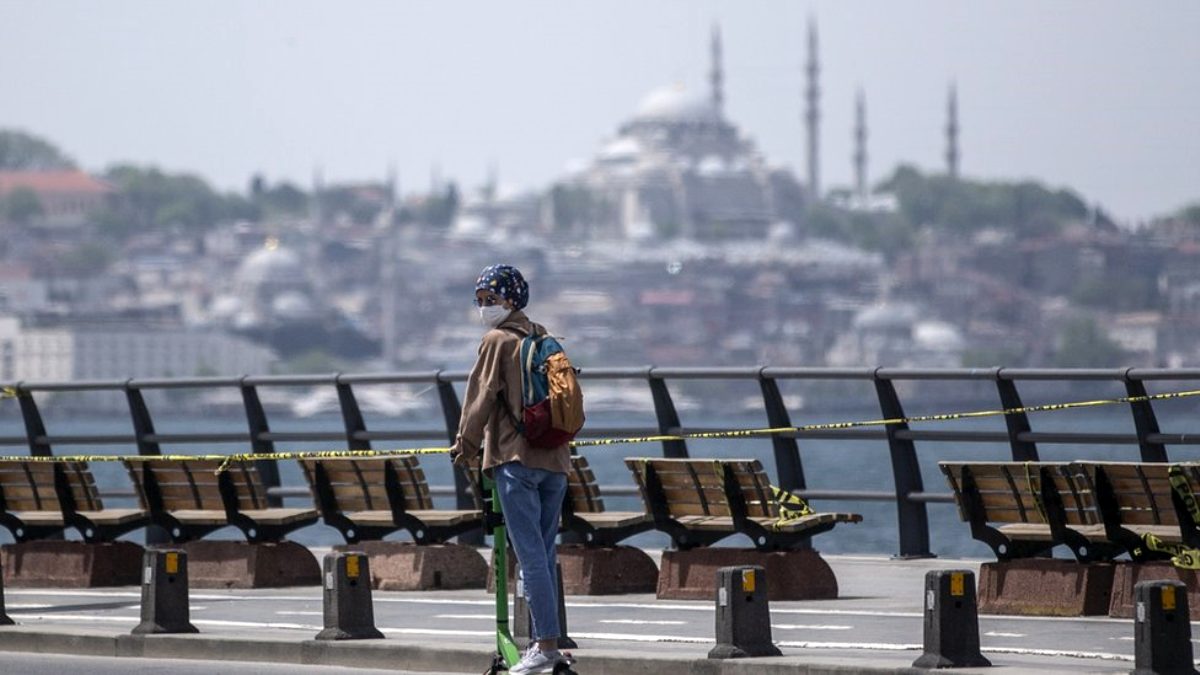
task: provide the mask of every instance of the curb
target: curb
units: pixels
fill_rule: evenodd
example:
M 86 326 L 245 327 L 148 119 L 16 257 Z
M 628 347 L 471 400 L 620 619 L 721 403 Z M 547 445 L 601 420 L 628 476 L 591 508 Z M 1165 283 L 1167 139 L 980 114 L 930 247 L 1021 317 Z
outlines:
M 197 635 L 136 635 L 81 631 L 68 632 L 16 627 L 0 631 L 0 651 L 67 654 L 85 656 L 252 662 L 343 667 L 474 673 L 486 669 L 493 650 L 480 646 L 413 645 L 390 640 L 321 641 L 311 640 L 283 640 Z M 676 656 L 646 655 L 632 658 L 620 650 L 588 650 L 580 652 L 588 675 L 780 675 L 914 672 L 910 668 L 881 667 L 797 662 L 797 656 L 731 660 L 714 660 Z

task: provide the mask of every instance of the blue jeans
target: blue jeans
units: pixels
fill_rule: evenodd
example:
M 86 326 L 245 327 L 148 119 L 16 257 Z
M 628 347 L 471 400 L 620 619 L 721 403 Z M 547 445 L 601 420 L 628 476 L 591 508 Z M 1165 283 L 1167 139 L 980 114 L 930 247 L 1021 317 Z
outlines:
M 562 507 L 567 488 L 567 478 L 564 474 L 526 467 L 518 462 L 509 462 L 496 467 L 493 472 L 507 528 L 508 537 L 519 561 L 525 596 L 532 616 L 531 635 L 536 641 L 560 637 L 561 633 L 558 617 L 556 542 Z

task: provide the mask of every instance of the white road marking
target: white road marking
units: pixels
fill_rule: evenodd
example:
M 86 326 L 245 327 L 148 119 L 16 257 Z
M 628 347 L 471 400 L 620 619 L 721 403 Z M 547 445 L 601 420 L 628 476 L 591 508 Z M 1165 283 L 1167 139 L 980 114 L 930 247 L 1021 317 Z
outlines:
M 898 651 L 919 650 L 923 648 L 921 644 L 896 643 L 788 641 L 779 641 L 777 646 L 804 649 L 841 649 Z M 1045 656 L 1108 660 L 1133 661 L 1134 656 L 1102 652 L 1005 647 L 983 647 L 980 651 L 992 653 Z M 712 638 L 684 636 L 585 632 L 573 634 L 576 638 L 631 642 L 666 642 L 700 644 L 711 644 Z M 276 622 L 259 622 L 199 619 L 191 622 L 198 625 L 250 628 L 262 628 L 319 631 L 321 626 L 305 624 Z M 27 614 L 20 618 L 30 620 L 134 623 L 139 619 L 134 617 L 64 614 Z M 476 637 L 494 636 L 494 631 L 477 631 L 442 629 L 380 627 L 381 632 L 398 634 Z
M 919 650 L 923 649 L 923 645 L 919 644 L 893 643 L 878 643 L 828 642 L 798 641 L 780 641 L 775 644 L 781 647 L 815 649 L 852 649 L 898 651 Z
M 476 637 L 480 636 L 495 637 L 495 630 L 481 631 L 454 630 L 448 629 L 402 628 L 378 627 L 381 632 L 388 633 L 414 635 L 462 636 Z
M 628 619 L 602 619 L 597 623 L 608 624 L 652 625 L 685 625 L 689 622 L 680 620 L 650 620 Z
M 323 616 L 323 611 L 294 610 L 280 610 L 275 612 L 278 615 L 312 616 Z
M 713 603 L 678 604 L 567 602 L 566 607 L 577 609 L 627 609 L 672 612 L 699 612 L 712 613 L 715 609 Z M 898 618 L 923 618 L 923 612 L 910 611 L 846 610 L 772 607 L 771 615 L 840 616 L 886 617 Z M 140 592 L 108 591 L 29 590 L 5 591 L 7 596 L 39 597 L 54 597 L 61 596 L 123 598 L 140 598 Z M 494 599 L 476 599 L 391 597 L 375 594 L 373 601 L 379 603 L 430 605 L 494 606 Z M 996 621 L 1020 622 L 1059 621 L 1127 624 L 1130 620 L 1107 617 L 1056 617 L 1001 615 L 980 616 L 981 623 Z M 320 596 L 314 593 L 310 596 L 293 596 L 193 594 L 191 600 L 219 600 L 224 601 L 247 600 L 261 603 L 265 601 L 286 602 L 320 602 Z
M 438 614 L 433 618 L 446 619 L 477 620 L 486 620 L 495 621 L 495 614 Z
M 818 625 L 788 624 L 771 624 L 772 628 L 776 629 L 787 630 L 851 630 L 854 626 L 844 625 Z
M 223 620 L 192 619 L 191 624 L 200 625 L 235 627 L 311 630 L 320 631 L 323 627 L 314 625 L 274 622 L 258 622 Z M 30 620 L 49 621 L 53 620 L 90 622 L 97 621 L 128 623 L 136 623 L 140 621 L 139 617 L 106 616 L 100 615 L 49 614 L 23 614 L 19 617 L 24 620 Z
M 1088 652 L 1068 650 L 1039 649 L 1033 648 L 982 647 L 980 651 L 991 653 L 1002 653 L 1006 654 L 1066 657 L 1085 659 L 1117 660 L 1131 662 L 1135 661 L 1135 656 L 1102 652 Z
M 995 637 L 1011 637 L 1015 638 L 1026 637 L 1027 635 L 1023 633 L 1016 633 L 993 631 L 988 631 L 984 633 L 984 636 Z

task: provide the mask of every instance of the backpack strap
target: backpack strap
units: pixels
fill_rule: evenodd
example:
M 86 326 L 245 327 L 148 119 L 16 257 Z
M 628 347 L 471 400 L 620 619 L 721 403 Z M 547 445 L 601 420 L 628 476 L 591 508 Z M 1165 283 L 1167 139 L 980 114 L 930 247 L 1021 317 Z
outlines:
M 536 334 L 536 324 L 534 324 L 534 332 L 528 333 L 515 325 L 503 325 L 497 329 L 507 331 L 517 336 L 519 341 L 517 352 L 518 359 L 522 360 L 521 369 L 522 376 L 521 389 L 521 398 L 524 403 L 525 379 L 525 365 L 521 357 L 521 353 L 526 340 Z M 515 414 L 503 392 L 499 392 L 497 396 L 501 406 L 507 413 L 518 433 L 524 435 L 524 427 L 522 419 Z

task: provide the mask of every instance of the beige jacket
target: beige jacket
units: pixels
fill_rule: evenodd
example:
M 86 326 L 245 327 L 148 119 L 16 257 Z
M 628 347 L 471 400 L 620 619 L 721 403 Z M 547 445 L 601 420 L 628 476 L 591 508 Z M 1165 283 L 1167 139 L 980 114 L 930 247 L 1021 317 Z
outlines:
M 512 461 L 519 461 L 523 466 L 567 474 L 570 469 L 570 453 L 568 443 L 553 449 L 531 448 L 522 434 L 517 430 L 513 415 L 519 417 L 523 414 L 522 378 L 519 350 L 522 337 L 534 333 L 545 333 L 545 328 L 531 322 L 521 310 L 515 310 L 498 328 L 488 331 L 483 337 L 476 362 L 468 379 L 456 442 L 451 450 L 452 456 L 459 452 L 474 465 L 482 447 L 483 470 L 488 471 L 497 466 Z M 508 403 L 507 409 L 500 402 L 500 396 Z

